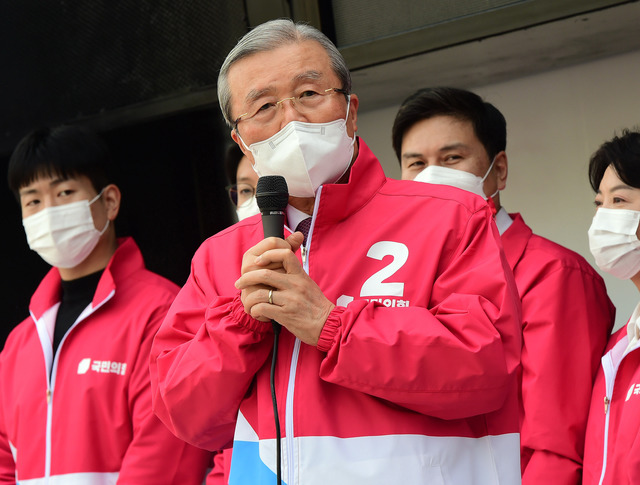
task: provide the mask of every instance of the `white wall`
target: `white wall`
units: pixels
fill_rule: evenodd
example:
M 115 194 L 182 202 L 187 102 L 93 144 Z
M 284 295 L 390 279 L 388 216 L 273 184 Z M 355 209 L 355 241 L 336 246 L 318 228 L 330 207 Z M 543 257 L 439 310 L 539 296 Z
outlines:
M 507 151 L 510 169 L 507 188 L 501 196 L 501 202 L 509 212 L 520 212 L 535 232 L 579 252 L 595 266 L 588 247 L 587 232 L 594 210 L 594 195 L 589 185 L 587 171 L 589 157 L 601 144 L 625 127 L 640 126 L 640 50 L 631 53 L 497 84 L 468 88 L 500 108 L 507 121 Z M 358 118 L 359 133 L 380 159 L 388 176 L 399 179 L 399 166 L 391 145 L 391 129 L 398 106 L 386 109 L 368 112 L 361 105 Z M 640 298 L 633 284 L 602 273 L 610 295 L 617 308 L 616 329 L 625 324 Z

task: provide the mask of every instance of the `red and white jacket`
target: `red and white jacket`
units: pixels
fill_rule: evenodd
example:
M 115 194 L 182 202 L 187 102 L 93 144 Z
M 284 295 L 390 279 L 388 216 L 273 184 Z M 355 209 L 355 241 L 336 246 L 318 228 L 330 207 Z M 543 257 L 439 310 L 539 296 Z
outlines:
M 91 304 L 80 316 L 63 338 L 56 355 L 52 355 L 52 337 L 60 296 L 60 275 L 55 267 L 46 275 L 31 299 L 30 316 L 12 331 L 0 356 L 0 483 L 28 485 L 53 484 L 95 485 L 116 484 L 151 484 L 202 484 L 211 454 L 188 445 L 171 434 L 152 412 L 148 367 L 148 357 L 152 340 L 178 289 L 173 283 L 145 269 L 141 253 L 132 238 L 119 240 L 119 246 L 102 275 Z
M 282 478 L 288 484 L 376 485 L 393 483 L 432 484 L 514 484 L 520 482 L 517 394 L 516 376 L 521 348 L 519 300 L 488 205 L 478 197 L 450 187 L 387 179 L 374 155 L 360 139 L 358 158 L 352 166 L 349 183 L 325 185 L 317 192 L 312 229 L 308 236 L 304 268 L 328 298 L 338 305 L 329 315 L 316 348 L 302 343 L 283 328 L 280 338 L 275 380 L 282 439 Z M 152 350 L 151 371 L 155 413 L 181 438 L 213 451 L 233 443 L 230 483 L 274 483 L 276 435 L 269 381 L 273 337 L 272 326 L 246 315 L 234 284 L 239 275 L 243 253 L 264 238 L 259 216 L 241 222 L 206 240 L 193 257 L 191 275 L 174 302 L 155 339 Z
M 533 233 L 519 214 L 509 214 L 514 221 L 502 235 L 504 250 L 521 296 L 523 344 L 520 389 L 523 405 L 520 415 L 523 485 L 536 485 L 546 483 L 557 485 L 578 485 L 581 481 L 585 430 L 593 381 L 600 365 L 600 360 L 614 323 L 615 308 L 608 297 L 603 279 L 583 257 L 572 251 Z
M 584 460 L 583 485 L 634 485 L 640 482 L 640 341 L 627 351 L 629 341 L 627 333 L 627 325 L 635 325 L 635 319 L 613 334 L 609 342 L 594 384 L 588 421 Z

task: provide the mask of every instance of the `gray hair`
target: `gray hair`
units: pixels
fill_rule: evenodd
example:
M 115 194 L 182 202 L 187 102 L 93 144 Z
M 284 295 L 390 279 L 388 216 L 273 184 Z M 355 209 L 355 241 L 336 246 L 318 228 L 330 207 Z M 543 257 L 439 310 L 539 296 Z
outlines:
M 229 53 L 221 67 L 218 78 L 217 87 L 218 98 L 222 113 L 227 124 L 233 128 L 233 121 L 231 113 L 231 92 L 228 80 L 228 74 L 231 67 L 234 63 L 253 54 L 270 51 L 287 44 L 310 40 L 318 42 L 328 54 L 333 70 L 340 80 L 341 88 L 350 94 L 351 86 L 351 77 L 345 61 L 336 46 L 318 29 L 303 23 L 297 23 L 289 19 L 277 19 L 262 24 L 256 27 L 243 36 Z

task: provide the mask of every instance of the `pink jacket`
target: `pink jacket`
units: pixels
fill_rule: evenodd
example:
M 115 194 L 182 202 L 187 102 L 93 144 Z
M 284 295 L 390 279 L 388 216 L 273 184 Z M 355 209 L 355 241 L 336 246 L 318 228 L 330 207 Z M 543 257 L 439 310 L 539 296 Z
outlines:
M 231 465 L 232 449 L 228 448 L 215 454 L 211 469 L 206 478 L 205 485 L 225 485 L 229 483 L 229 476 Z
M 111 484 L 201 484 L 211 453 L 194 448 L 175 438 L 152 413 L 148 366 L 148 357 L 153 337 L 178 289 L 173 283 L 145 269 L 140 251 L 131 238 L 122 241 L 101 277 L 90 310 L 84 313 L 66 334 L 54 359 L 50 337 L 55 321 L 59 301 L 60 275 L 54 267 L 45 277 L 31 299 L 30 316 L 12 331 L 0 356 L 0 484 L 15 484 L 17 478 L 21 484 L 73 483 L 78 485 Z
M 585 430 L 593 380 L 599 367 L 600 359 L 614 323 L 615 309 L 607 295 L 604 281 L 583 257 L 572 251 L 533 233 L 519 214 L 511 214 L 514 223 L 502 234 L 503 247 L 521 296 L 523 341 L 520 393 L 524 404 L 520 414 L 521 426 L 521 455 L 524 485 L 551 483 L 555 485 L 577 485 L 581 481 Z
M 628 345 L 627 327 L 623 327 L 611 337 L 595 381 L 589 414 L 585 448 L 583 485 L 634 485 L 640 483 L 640 350 L 637 344 L 628 354 L 624 353 Z
M 360 151 L 347 184 L 324 185 L 318 192 L 307 246 L 306 271 L 337 306 L 325 324 L 317 348 L 303 344 L 284 329 L 280 337 L 276 382 L 283 441 L 283 479 L 289 484 L 343 484 L 434 483 L 509 484 L 520 482 L 516 371 L 521 357 L 519 299 L 487 204 L 476 196 L 448 187 L 387 179 L 375 157 L 361 139 Z M 177 436 L 205 449 L 218 450 L 234 441 L 230 483 L 272 483 L 275 466 L 275 432 L 269 383 L 272 327 L 247 316 L 233 285 L 239 274 L 243 252 L 264 238 L 259 216 L 245 220 L 206 240 L 194 256 L 190 277 L 176 299 L 153 343 L 151 369 L 155 411 Z

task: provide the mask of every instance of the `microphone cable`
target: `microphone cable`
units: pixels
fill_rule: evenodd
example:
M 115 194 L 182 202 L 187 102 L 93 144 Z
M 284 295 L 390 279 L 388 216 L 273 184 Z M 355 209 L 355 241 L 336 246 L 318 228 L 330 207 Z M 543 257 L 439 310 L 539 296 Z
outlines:
M 281 325 L 274 321 L 272 322 L 274 333 L 274 340 L 270 376 L 270 382 L 272 401 L 274 414 L 276 434 L 276 467 L 277 485 L 281 485 L 281 434 L 280 425 L 275 386 L 275 373 Z

